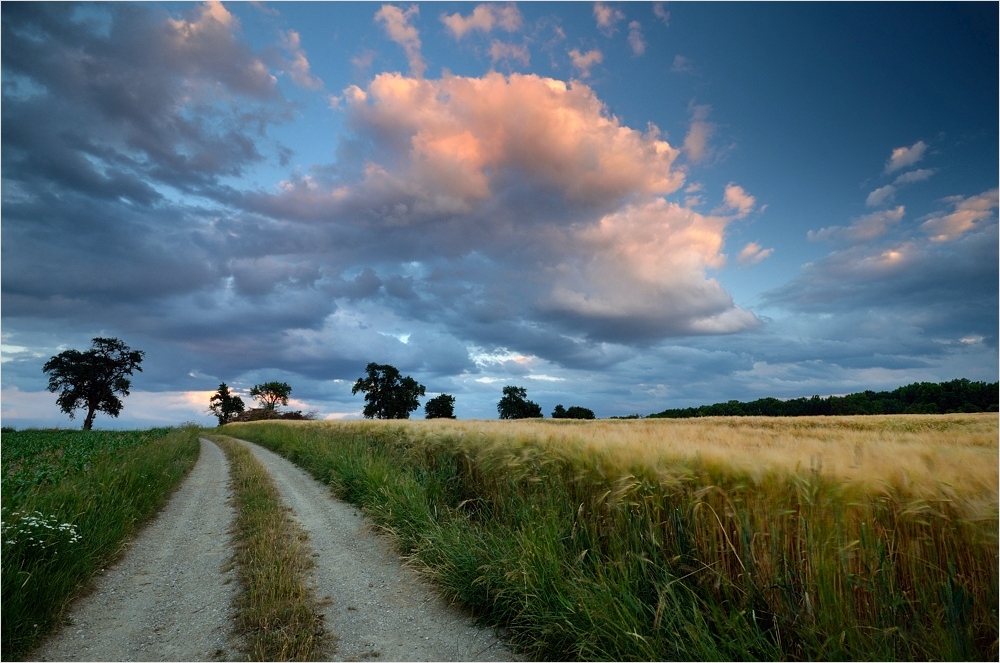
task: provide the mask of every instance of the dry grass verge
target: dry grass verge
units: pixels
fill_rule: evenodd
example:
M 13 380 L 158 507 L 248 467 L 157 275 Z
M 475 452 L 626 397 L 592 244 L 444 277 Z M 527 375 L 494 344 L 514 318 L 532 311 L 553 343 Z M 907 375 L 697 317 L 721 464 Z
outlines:
M 328 653 L 325 648 L 330 638 L 325 637 L 318 603 L 306 583 L 306 575 L 312 564 L 305 532 L 289 517 L 271 477 L 248 449 L 231 438 L 212 435 L 212 440 L 222 448 L 230 462 L 230 481 L 238 511 L 235 526 L 234 561 L 241 584 L 237 607 L 236 629 L 245 637 L 245 653 L 250 661 L 300 661 L 319 660 Z

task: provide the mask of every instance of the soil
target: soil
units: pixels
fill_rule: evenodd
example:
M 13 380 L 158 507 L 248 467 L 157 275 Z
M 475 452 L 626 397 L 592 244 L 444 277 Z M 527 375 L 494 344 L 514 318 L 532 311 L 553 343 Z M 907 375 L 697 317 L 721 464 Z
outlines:
M 63 627 L 33 652 L 33 660 L 98 661 L 185 661 L 236 660 L 240 655 L 240 645 L 231 628 L 231 603 L 236 590 L 233 572 L 227 565 L 231 554 L 229 532 L 234 515 L 228 499 L 228 464 L 218 446 L 203 439 L 199 461 L 160 515 L 133 542 L 120 562 L 96 578 L 95 590 L 74 604 Z M 387 537 L 380 535 L 358 509 L 334 498 L 328 488 L 291 463 L 253 443 L 243 442 L 270 472 L 285 504 L 308 534 L 315 563 L 311 583 L 322 604 L 329 641 L 328 661 L 508 661 L 516 658 L 490 631 L 476 627 L 467 613 L 447 603 L 395 554 Z

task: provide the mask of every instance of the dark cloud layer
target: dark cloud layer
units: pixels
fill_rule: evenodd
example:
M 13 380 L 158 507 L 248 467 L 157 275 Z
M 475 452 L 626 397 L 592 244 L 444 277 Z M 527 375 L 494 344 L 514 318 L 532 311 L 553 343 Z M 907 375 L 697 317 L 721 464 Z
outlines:
M 901 375 L 932 375 L 950 362 L 958 368 L 995 353 L 998 339 L 996 191 L 972 192 L 941 202 L 940 211 L 911 221 L 902 205 L 868 212 L 851 224 L 813 229 L 812 239 L 829 242 L 829 254 L 803 267 L 798 277 L 763 295 L 762 314 L 739 306 L 716 276 L 740 247 L 725 246 L 732 228 L 760 211 L 755 197 L 732 181 L 716 198 L 688 178 L 712 139 L 704 105 L 695 114 L 684 151 L 652 124 L 639 131 L 612 114 L 593 87 L 532 74 L 425 77 L 385 72 L 338 92 L 333 107 L 345 126 L 330 163 L 292 169 L 292 149 L 275 138 L 297 115 L 281 76 L 313 95 L 325 94 L 296 31 L 278 31 L 272 46 L 254 50 L 235 16 L 220 4 L 186 5 L 175 11 L 148 4 L 3 3 L 2 12 L 2 283 L 6 382 L 22 390 L 42 389 L 41 363 L 63 346 L 81 347 L 97 334 L 120 336 L 149 354 L 142 385 L 153 391 L 205 391 L 223 380 L 239 383 L 290 375 L 301 398 L 320 400 L 339 413 L 359 409 L 348 388 L 368 361 L 387 362 L 418 375 L 428 388 L 462 395 L 477 403 L 464 416 L 495 416 L 484 403 L 509 380 L 520 380 L 566 405 L 602 403 L 601 415 L 654 410 L 669 397 L 678 407 L 727 397 L 797 396 L 812 390 L 888 387 Z M 890 157 L 909 168 L 924 159 L 928 144 L 919 143 Z M 898 197 L 939 175 L 936 168 L 909 172 Z M 392 35 L 412 63 L 420 62 L 420 42 Z M 407 14 L 388 12 L 378 26 L 404 28 Z M 773 251 L 754 243 L 753 264 Z

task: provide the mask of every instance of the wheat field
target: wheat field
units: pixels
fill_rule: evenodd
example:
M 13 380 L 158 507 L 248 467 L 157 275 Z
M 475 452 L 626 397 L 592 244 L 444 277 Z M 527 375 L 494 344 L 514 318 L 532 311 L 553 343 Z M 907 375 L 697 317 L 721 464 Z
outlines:
M 385 529 L 397 536 L 401 550 L 451 594 L 507 630 L 527 655 L 544 659 L 876 659 L 885 660 L 997 658 L 998 572 L 998 416 L 994 414 L 793 418 L 710 418 L 682 420 L 311 422 L 241 424 L 230 433 L 264 443 L 329 482 L 339 494 L 362 505 Z

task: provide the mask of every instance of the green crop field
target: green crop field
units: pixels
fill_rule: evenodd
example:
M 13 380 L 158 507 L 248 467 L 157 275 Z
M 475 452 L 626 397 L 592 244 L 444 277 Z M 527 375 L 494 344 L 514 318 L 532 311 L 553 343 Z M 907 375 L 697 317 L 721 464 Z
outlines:
M 47 430 L 6 431 L 2 432 L 2 656 L 6 661 L 23 656 L 56 623 L 68 603 L 86 584 L 94 572 L 117 557 L 123 543 L 139 524 L 154 515 L 198 458 L 199 448 L 196 428 L 177 429 L 161 428 L 143 431 L 103 431 Z
M 996 414 L 771 419 L 762 417 L 586 422 L 552 421 L 264 422 L 228 425 L 225 433 L 257 442 L 282 454 L 331 485 L 340 496 L 359 505 L 394 537 L 413 565 L 424 569 L 446 593 L 472 607 L 484 622 L 505 628 L 514 646 L 529 657 L 544 660 L 996 660 L 998 652 L 998 424 Z

